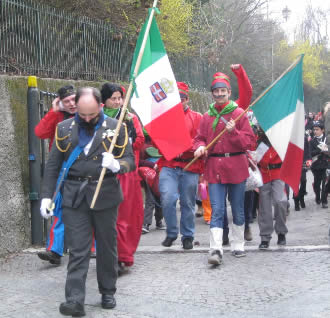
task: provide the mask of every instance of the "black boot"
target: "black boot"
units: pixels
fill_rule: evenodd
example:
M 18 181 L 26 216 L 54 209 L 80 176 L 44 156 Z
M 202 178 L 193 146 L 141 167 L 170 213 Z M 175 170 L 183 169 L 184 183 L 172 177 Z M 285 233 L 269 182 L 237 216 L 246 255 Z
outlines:
M 61 303 L 59 309 L 60 313 L 65 316 L 80 317 L 82 317 L 86 315 L 83 305 L 73 302 L 64 302 L 66 303 Z
M 300 211 L 299 198 L 294 197 L 295 211 Z
M 301 208 L 305 209 L 304 208 L 306 207 L 304 199 L 304 195 L 301 195 L 299 199 L 300 204 Z
M 222 245 L 229 245 L 229 228 L 225 228 L 224 230 L 223 228 L 223 240 L 222 238 L 223 242 Z
M 54 252 L 46 250 L 45 252 L 40 252 L 37 254 L 39 258 L 45 261 L 49 261 L 51 264 L 56 265 L 60 265 L 61 263 L 61 256 L 58 254 Z

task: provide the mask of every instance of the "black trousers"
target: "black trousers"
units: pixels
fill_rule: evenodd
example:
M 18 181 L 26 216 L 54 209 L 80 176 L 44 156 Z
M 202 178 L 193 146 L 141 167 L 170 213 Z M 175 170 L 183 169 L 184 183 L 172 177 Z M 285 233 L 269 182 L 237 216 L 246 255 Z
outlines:
M 293 194 L 293 198 L 296 199 L 302 198 L 304 197 L 306 192 L 307 178 L 306 173 L 307 175 L 307 169 L 302 169 L 300 183 L 299 191 L 297 196 L 296 198 Z
M 313 169 L 312 172 L 314 176 L 314 191 L 316 196 L 316 200 L 321 200 L 322 203 L 327 203 L 327 199 L 326 184 L 326 169 Z
M 95 238 L 97 243 L 96 252 L 96 265 L 98 286 L 100 294 L 114 294 L 116 291 L 116 284 L 118 272 L 117 240 L 116 223 L 118 210 L 118 206 L 99 211 L 91 210 L 85 199 L 77 209 L 71 208 L 63 207 L 63 222 L 65 226 L 65 236 L 69 251 L 69 261 L 67 269 L 67 276 L 65 290 L 66 302 L 76 302 L 83 305 L 85 300 L 85 286 L 90 258 L 90 251 L 92 243 L 92 231 L 95 230 Z

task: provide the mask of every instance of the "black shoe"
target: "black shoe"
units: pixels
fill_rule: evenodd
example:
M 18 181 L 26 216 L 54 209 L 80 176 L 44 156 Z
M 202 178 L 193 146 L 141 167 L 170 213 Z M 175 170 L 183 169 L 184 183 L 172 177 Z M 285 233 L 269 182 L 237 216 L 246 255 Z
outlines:
M 113 295 L 106 294 L 102 294 L 102 299 L 101 304 L 103 309 L 114 309 L 112 308 L 116 307 L 116 301 Z
M 127 267 L 126 267 L 124 262 L 118 262 L 118 276 L 121 276 L 127 273 L 128 271 Z
M 328 207 L 327 203 L 322 203 L 322 208 L 328 208 Z
M 300 211 L 300 202 L 298 198 L 294 198 L 295 210 L 296 211 Z
M 316 197 L 315 201 L 317 205 L 320 205 L 321 204 L 321 200 L 317 198 Z
M 40 252 L 37 254 L 39 258 L 45 261 L 49 261 L 51 264 L 56 265 L 60 265 L 61 263 L 61 256 L 56 253 L 55 253 L 51 251 L 46 251 L 44 252 Z
M 150 232 L 149 228 L 149 224 L 145 224 L 144 226 L 143 224 L 142 230 L 142 234 L 146 234 Z
M 286 245 L 286 239 L 285 234 L 278 234 L 278 239 L 277 244 L 282 246 Z
M 232 252 L 232 255 L 236 257 L 237 258 L 245 257 L 246 255 L 245 251 L 240 251 L 236 250 Z
M 70 302 L 65 302 L 60 304 L 59 310 L 62 315 L 67 316 L 78 317 L 82 317 L 86 315 L 85 311 L 84 310 L 84 306 L 78 303 Z
M 300 200 L 300 204 L 301 208 L 304 208 L 302 209 L 306 208 L 305 201 L 304 202 L 304 197 L 300 198 L 299 202 Z
M 187 249 L 193 249 L 193 239 L 191 238 L 185 238 L 185 240 L 184 238 L 182 242 L 183 246 L 183 249 L 189 250 Z
M 212 265 L 220 265 L 222 262 L 222 256 L 219 250 L 215 250 L 213 251 L 212 251 L 208 257 L 208 263 Z
M 261 245 L 260 243 L 259 248 L 261 250 L 267 250 L 269 247 L 269 242 L 267 241 L 261 241 Z
M 178 238 L 174 238 L 166 237 L 164 241 L 161 243 L 164 247 L 168 247 L 172 246 L 173 242 Z
M 158 221 L 157 223 L 156 221 L 156 229 L 159 230 L 166 230 L 166 226 L 164 225 L 162 221 Z

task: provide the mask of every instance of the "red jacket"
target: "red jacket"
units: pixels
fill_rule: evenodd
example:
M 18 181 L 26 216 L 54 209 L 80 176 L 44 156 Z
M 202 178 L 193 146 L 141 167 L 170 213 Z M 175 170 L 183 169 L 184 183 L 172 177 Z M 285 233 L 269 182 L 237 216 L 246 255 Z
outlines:
M 248 161 L 245 154 L 229 157 L 213 157 L 208 155 L 213 154 L 219 154 L 239 152 L 244 152 L 252 147 L 255 138 L 246 115 L 244 115 L 236 124 L 235 128 L 231 133 L 227 132 L 218 140 L 214 146 L 209 149 L 205 164 L 205 169 L 204 178 L 210 183 L 237 184 L 243 182 L 249 176 L 248 169 Z M 212 125 L 215 118 L 210 116 L 206 112 L 202 119 L 199 132 L 194 141 L 194 148 L 196 149 L 200 146 L 206 146 L 225 128 L 225 124 L 220 120 L 214 132 Z M 238 107 L 231 113 L 222 116 L 228 121 L 234 119 L 244 111 Z
M 51 149 L 55 134 L 57 124 L 61 122 L 65 119 L 67 119 L 65 117 L 69 118 L 73 116 L 61 111 L 55 112 L 51 108 L 50 110 L 40 121 L 36 126 L 35 129 L 35 135 L 41 139 L 50 139 L 49 145 L 49 149 Z
M 269 165 L 280 165 L 282 162 L 279 156 L 273 147 L 270 147 L 264 155 L 260 162 L 258 164 L 261 173 L 263 178 L 263 182 L 264 184 L 272 181 L 273 180 L 280 179 L 280 168 L 270 169 L 269 170 Z
M 205 169 L 204 178 L 210 183 L 228 183 L 237 184 L 242 182 L 249 176 L 248 169 L 248 162 L 246 154 L 229 157 L 215 157 L 207 156 L 205 163 Z M 244 115 L 236 124 L 234 131 L 225 133 L 211 149 L 209 149 L 208 154 L 217 153 L 222 154 L 226 153 L 241 152 L 252 149 L 255 143 L 255 137 L 246 115 Z M 241 65 L 238 70 L 233 70 L 238 79 L 239 97 L 235 102 L 240 106 L 231 113 L 221 116 L 228 121 L 236 118 L 249 106 L 252 95 L 252 87 L 245 71 Z M 212 126 L 215 117 L 212 117 L 205 113 L 202 118 L 199 131 L 194 141 L 194 150 L 201 146 L 206 146 L 225 128 L 225 124 L 220 120 L 214 132 Z M 219 112 L 219 107 L 216 106 Z
M 239 106 L 241 108 L 244 110 L 247 109 L 250 104 L 253 92 L 252 86 L 248 77 L 243 67 L 241 65 L 239 69 L 234 69 L 232 70 L 236 76 L 237 78 L 239 94 L 239 98 L 235 101 Z
M 144 136 L 143 132 L 142 127 L 138 118 L 135 114 L 129 113 L 129 114 L 132 118 L 134 127 L 136 132 L 136 137 L 135 141 L 132 145 L 135 157 L 136 167 L 138 167 L 140 154 L 140 151 L 144 144 L 145 139 Z
M 194 157 L 194 150 L 190 149 L 172 160 L 168 161 L 162 156 L 158 162 L 158 165 L 160 168 L 163 167 L 175 168 L 176 167 L 184 168 Z M 185 116 L 185 121 L 191 137 L 193 139 L 197 134 L 202 116 L 200 113 L 193 111 L 189 108 L 184 112 Z M 203 171 L 203 160 L 198 160 L 188 168 L 188 171 L 201 174 Z M 177 161 L 181 159 L 183 161 Z

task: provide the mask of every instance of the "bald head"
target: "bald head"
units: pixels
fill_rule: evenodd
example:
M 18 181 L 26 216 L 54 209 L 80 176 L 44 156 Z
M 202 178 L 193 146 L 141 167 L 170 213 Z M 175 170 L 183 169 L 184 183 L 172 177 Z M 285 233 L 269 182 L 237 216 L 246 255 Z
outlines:
M 90 87 L 87 87 L 83 88 L 79 88 L 76 95 L 76 101 L 77 111 L 80 117 L 87 122 L 89 122 L 98 116 L 101 110 L 101 96 L 99 90 L 95 88 Z

